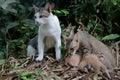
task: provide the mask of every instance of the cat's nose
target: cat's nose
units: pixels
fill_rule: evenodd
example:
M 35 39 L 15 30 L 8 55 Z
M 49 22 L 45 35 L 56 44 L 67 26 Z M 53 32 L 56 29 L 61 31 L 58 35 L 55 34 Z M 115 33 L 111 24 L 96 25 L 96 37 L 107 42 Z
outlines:
M 36 24 L 39 24 L 39 22 L 36 22 Z
M 39 25 L 41 24 L 37 21 L 35 21 L 36 25 L 40 26 Z

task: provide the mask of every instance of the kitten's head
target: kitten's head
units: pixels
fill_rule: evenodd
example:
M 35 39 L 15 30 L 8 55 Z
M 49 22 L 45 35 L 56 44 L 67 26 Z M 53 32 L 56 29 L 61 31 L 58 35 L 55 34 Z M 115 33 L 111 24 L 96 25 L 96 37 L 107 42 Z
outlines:
M 73 38 L 73 39 L 70 44 L 68 53 L 76 53 L 76 52 L 79 48 L 79 43 L 80 43 L 79 39 L 79 35 L 76 33 Z
M 64 29 L 65 34 L 63 35 L 62 36 L 64 44 L 64 48 L 67 50 L 69 48 L 70 44 L 71 43 L 74 36 L 74 25 L 73 27 L 70 23 L 66 29 Z
M 52 7 L 48 2 L 45 6 L 46 7 L 41 7 L 39 8 L 34 5 L 33 6 L 35 10 L 35 16 L 34 14 L 35 24 L 39 26 L 49 23 L 48 22 L 48 18 L 50 15 L 50 14 Z

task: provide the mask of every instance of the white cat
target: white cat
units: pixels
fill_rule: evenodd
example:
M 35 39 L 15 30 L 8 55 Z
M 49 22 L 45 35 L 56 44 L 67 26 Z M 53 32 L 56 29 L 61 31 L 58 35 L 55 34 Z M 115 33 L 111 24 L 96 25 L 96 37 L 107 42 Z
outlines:
M 34 14 L 35 19 L 35 23 L 38 27 L 39 25 L 38 36 L 38 41 L 37 39 L 38 43 L 37 47 L 38 51 L 38 58 L 37 56 L 36 61 L 40 61 L 43 60 L 44 52 L 45 48 L 48 48 L 55 47 L 56 58 L 58 61 L 61 57 L 61 48 L 60 50 L 61 46 L 61 29 L 59 21 L 57 17 L 58 16 L 53 15 L 51 11 L 52 7 L 48 2 L 43 9 L 43 7 L 39 8 L 35 6 L 34 5 L 35 12 L 35 16 Z M 35 48 L 31 45 L 28 45 L 27 50 L 27 55 L 31 57 L 32 55 L 33 57 L 36 52 Z M 31 41 L 32 43 L 32 40 Z

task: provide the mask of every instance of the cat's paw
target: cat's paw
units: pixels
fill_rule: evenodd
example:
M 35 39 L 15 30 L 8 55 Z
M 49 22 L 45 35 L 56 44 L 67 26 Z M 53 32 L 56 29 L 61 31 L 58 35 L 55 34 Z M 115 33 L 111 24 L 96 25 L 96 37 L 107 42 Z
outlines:
M 42 61 L 43 59 L 43 57 L 38 57 L 37 56 L 36 61 Z
M 58 61 L 62 58 L 58 57 L 60 58 L 56 58 L 57 62 Z

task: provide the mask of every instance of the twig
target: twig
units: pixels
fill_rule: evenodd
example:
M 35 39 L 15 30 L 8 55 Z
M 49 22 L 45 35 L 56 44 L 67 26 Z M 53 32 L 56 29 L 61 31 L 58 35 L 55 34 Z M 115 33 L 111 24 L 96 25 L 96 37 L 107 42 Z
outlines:
M 115 43 L 116 47 L 116 52 L 117 64 L 117 68 L 119 65 L 119 56 L 120 58 L 119 51 L 119 47 L 120 41 L 119 41 Z
M 45 56 L 51 61 L 49 62 L 54 62 L 56 60 L 48 56 Z
M 83 79 L 81 78 L 87 75 L 84 75 L 77 77 L 71 80 L 76 80 Z
M 4 66 L 5 65 L 0 66 L 2 67 L 0 72 L 1 74 L 5 73 Z
M 98 6 L 101 4 L 101 0 L 98 0 L 97 4 L 95 5 Z
M 64 71 L 63 67 L 62 69 L 55 69 L 51 71 L 55 72 Z
M 25 66 L 27 63 L 28 65 L 29 59 L 27 59 L 27 61 L 23 63 L 20 67 L 21 68 Z
M 46 56 L 48 59 L 46 62 L 41 68 L 43 70 L 49 67 L 46 65 L 50 64 L 52 64 L 50 63 L 55 61 L 56 60 L 48 56 Z
M 98 18 L 96 18 L 96 19 L 95 23 L 96 22 L 95 26 L 91 32 L 91 34 L 93 34 L 96 28 L 100 22 L 100 19 Z
M 51 76 L 54 78 L 56 79 L 54 80 L 65 80 L 63 79 L 55 74 L 56 73 L 51 72 Z

